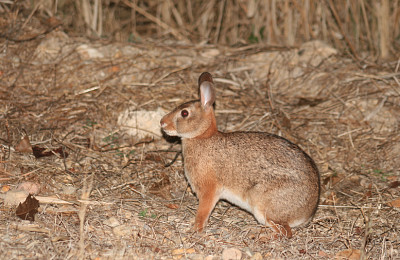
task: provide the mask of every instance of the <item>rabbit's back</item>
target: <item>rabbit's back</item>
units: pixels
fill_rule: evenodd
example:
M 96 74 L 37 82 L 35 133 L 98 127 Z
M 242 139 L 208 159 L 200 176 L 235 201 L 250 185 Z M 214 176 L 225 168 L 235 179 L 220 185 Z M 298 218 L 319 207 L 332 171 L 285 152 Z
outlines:
M 187 139 L 183 140 L 183 151 L 186 158 L 194 157 L 199 164 L 202 158 L 219 171 L 225 171 L 232 172 L 237 170 L 245 174 L 247 179 L 251 181 L 260 180 L 260 176 L 267 182 L 283 179 L 290 179 L 297 181 L 304 179 L 311 180 L 313 179 L 318 180 L 318 171 L 312 159 L 302 150 L 298 146 L 283 138 L 273 134 L 257 132 L 245 132 L 223 133 L 220 132 L 208 139 Z M 229 174 L 223 174 L 224 176 L 229 177 Z

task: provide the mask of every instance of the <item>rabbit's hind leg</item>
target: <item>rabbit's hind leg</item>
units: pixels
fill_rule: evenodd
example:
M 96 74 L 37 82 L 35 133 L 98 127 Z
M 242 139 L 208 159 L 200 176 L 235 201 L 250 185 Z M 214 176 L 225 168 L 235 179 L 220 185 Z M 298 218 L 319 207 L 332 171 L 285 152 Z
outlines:
M 282 237 L 291 238 L 292 236 L 292 232 L 290 226 L 286 223 L 278 223 L 268 219 L 266 219 L 266 221 L 271 228 L 276 232 L 275 237 L 277 239 L 281 238 Z

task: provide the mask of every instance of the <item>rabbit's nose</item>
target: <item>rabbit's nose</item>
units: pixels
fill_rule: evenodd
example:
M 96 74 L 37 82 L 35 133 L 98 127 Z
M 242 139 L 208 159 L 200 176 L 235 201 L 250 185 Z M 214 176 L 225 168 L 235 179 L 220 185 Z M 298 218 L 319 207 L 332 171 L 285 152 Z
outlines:
M 160 124 L 162 128 L 164 128 L 168 125 L 164 122 L 164 118 L 163 117 L 160 121 Z

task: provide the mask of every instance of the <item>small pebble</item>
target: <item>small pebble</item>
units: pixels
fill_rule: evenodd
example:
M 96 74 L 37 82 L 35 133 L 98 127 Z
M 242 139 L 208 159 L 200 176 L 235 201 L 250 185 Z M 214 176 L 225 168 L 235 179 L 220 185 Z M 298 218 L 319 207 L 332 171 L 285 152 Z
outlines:
M 240 260 L 242 257 L 242 253 L 239 249 L 233 248 L 226 248 L 228 249 L 224 249 L 222 253 L 222 259 L 225 260 Z
M 110 218 L 102 222 L 106 225 L 113 228 L 120 225 L 120 222 L 114 217 L 110 217 Z

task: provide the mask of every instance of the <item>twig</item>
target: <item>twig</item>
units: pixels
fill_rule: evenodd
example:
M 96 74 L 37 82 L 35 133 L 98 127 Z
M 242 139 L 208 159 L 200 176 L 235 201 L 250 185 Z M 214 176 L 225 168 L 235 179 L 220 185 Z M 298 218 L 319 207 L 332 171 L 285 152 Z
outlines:
M 57 24 L 45 30 L 44 32 L 36 34 L 37 35 L 24 39 L 19 39 L 13 38 L 9 36 L 6 34 L 1 34 L 0 32 L 0 38 L 4 38 L 9 41 L 12 41 L 17 43 L 31 41 L 36 39 L 40 37 L 48 34 L 58 27 L 62 25 L 61 23 L 59 24 Z
M 24 23 L 21 28 L 22 29 L 29 23 L 32 18 L 34 14 L 42 3 L 43 1 L 44 0 L 40 0 L 39 3 L 36 4 L 33 9 Z
M 184 66 L 168 72 L 163 75 L 159 78 L 153 82 L 152 81 L 151 86 L 154 86 L 162 80 L 172 74 L 182 70 L 185 70 L 191 66 L 192 66 L 191 62 L 190 64 L 184 65 Z
M 9 124 L 7 119 L 6 118 L 6 123 L 5 125 L 7 133 L 8 151 L 8 155 L 7 159 L 12 159 L 10 158 L 11 154 L 11 140 L 9 128 Z
M 129 7 L 133 9 L 151 21 L 155 23 L 163 29 L 170 32 L 176 38 L 181 41 L 189 42 L 189 40 L 181 34 L 175 29 L 171 27 L 143 9 L 134 3 L 127 0 L 123 0 L 123 3 L 127 5 Z
M 371 222 L 368 216 L 365 215 L 363 208 L 360 209 L 360 210 L 364 218 L 365 227 L 364 236 L 362 242 L 362 246 L 361 255 L 360 259 L 367 259 L 366 256 L 366 246 L 368 242 L 368 238 L 370 233 L 371 225 L 372 227 Z
M 225 6 L 226 0 L 224 0 L 220 2 L 219 11 L 217 26 L 215 36 L 214 43 L 218 43 L 219 39 L 221 26 L 222 24 L 222 20 L 224 12 L 223 13 Z
M 80 228 L 79 255 L 79 259 L 85 259 L 85 238 L 84 227 L 86 211 L 88 204 L 86 203 L 82 203 L 81 201 L 81 206 L 78 214 L 80 221 Z M 85 177 L 84 182 L 81 198 L 84 201 L 88 200 L 90 196 L 91 191 L 93 187 L 93 182 L 94 176 L 93 173 L 90 177 L 90 182 L 88 186 L 87 182 Z
M 340 20 L 340 18 L 337 12 L 332 0 L 329 0 L 329 6 L 336 21 L 339 27 L 341 33 L 345 40 L 345 41 L 349 48 L 351 52 L 358 61 L 359 59 L 359 58 L 356 51 L 354 47 L 347 36 L 346 32 L 344 31 L 343 26 Z
M 178 151 L 180 152 L 177 152 L 175 156 L 171 162 L 164 165 L 164 167 L 168 167 L 172 165 L 177 159 L 182 152 L 183 151 Z

